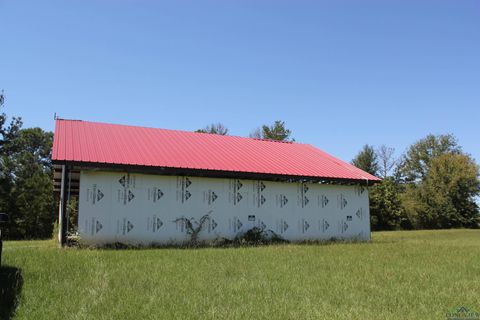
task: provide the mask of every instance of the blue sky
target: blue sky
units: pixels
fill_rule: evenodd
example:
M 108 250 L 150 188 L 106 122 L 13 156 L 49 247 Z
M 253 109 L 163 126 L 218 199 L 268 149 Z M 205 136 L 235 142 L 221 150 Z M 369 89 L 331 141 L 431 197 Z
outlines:
M 246 136 L 258 125 L 284 119 L 297 141 L 310 143 L 345 160 L 350 160 L 365 143 L 395 147 L 399 155 L 410 144 L 430 133 L 454 133 L 465 150 L 480 161 L 480 1 L 404 1 L 225 1 L 127 1 L 123 0 L 41 1 L 0 0 L 0 89 L 5 89 L 7 114 L 23 116 L 25 126 L 36 126 L 53 131 L 55 111 L 60 117 L 185 130 L 194 130 L 213 122 L 223 122 L 234 135 Z

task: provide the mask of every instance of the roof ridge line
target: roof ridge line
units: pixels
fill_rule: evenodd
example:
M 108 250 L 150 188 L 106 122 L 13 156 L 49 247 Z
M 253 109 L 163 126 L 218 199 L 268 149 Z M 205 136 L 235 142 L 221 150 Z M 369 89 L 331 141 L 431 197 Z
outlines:
M 168 131 L 185 133 L 192 134 L 201 134 L 205 135 L 206 134 L 210 135 L 227 137 L 261 141 L 270 142 L 290 144 L 305 145 L 310 145 L 307 143 L 303 143 L 291 141 L 282 141 L 270 139 L 255 138 L 247 137 L 236 135 L 224 135 L 212 133 L 197 132 L 193 131 L 173 129 L 155 127 L 151 127 L 142 125 L 138 125 L 122 124 L 105 122 L 93 121 L 78 119 L 73 119 L 57 118 L 56 121 L 68 121 L 90 123 L 95 124 L 117 126 L 121 126 L 138 128 L 142 128 L 156 130 L 163 130 Z

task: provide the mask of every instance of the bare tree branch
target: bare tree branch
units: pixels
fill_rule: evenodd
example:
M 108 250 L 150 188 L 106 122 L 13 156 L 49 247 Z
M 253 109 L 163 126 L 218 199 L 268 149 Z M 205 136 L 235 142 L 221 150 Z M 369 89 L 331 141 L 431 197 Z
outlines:
M 394 167 L 396 165 L 397 161 L 394 157 L 395 149 L 391 147 L 389 147 L 385 145 L 381 145 L 377 150 L 377 155 L 379 162 L 381 174 L 382 174 L 384 178 L 389 177 L 388 176 Z

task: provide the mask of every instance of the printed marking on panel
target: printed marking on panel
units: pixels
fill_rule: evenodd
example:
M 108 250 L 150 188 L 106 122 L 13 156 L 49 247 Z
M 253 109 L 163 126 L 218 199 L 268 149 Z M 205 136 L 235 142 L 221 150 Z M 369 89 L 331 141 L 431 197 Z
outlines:
M 306 183 L 299 183 L 297 189 L 297 204 L 302 208 L 306 207 L 309 202 L 309 199 L 307 195 L 308 194 L 309 188 Z
M 158 202 L 164 195 L 163 191 L 159 188 L 157 187 L 153 187 L 148 189 L 148 194 L 147 198 L 148 200 L 153 202 L 154 203 Z
M 266 198 L 263 193 L 266 188 L 266 186 L 264 182 L 262 181 L 254 181 L 254 195 L 255 195 L 254 199 L 256 207 L 259 208 L 262 206 L 263 206 L 267 199 Z
M 243 226 L 243 224 L 239 217 L 233 216 L 235 217 L 233 217 L 229 219 L 229 223 L 230 229 L 234 232 L 238 232 Z
M 277 220 L 277 226 L 276 231 L 281 234 L 285 233 L 289 227 L 289 226 L 286 220 L 282 219 L 278 219 L 280 220 Z
M 321 208 L 325 208 L 328 204 L 329 203 L 329 199 L 327 198 L 328 197 L 322 194 L 318 199 L 319 199 L 319 205 Z
M 103 229 L 103 225 L 97 218 L 93 217 L 92 216 L 91 220 L 85 220 L 85 230 L 89 230 L 91 235 L 93 236 L 97 234 Z
M 300 229 L 302 233 L 306 233 L 309 230 L 310 226 L 309 222 L 305 219 L 301 219 L 299 222 L 300 226 Z
M 210 233 L 212 232 L 217 228 L 218 224 L 212 217 L 209 221 L 208 228 L 208 232 Z
M 177 177 L 177 201 L 183 203 L 184 203 L 189 200 L 192 195 L 190 191 L 189 190 L 190 185 L 192 184 L 191 180 L 187 177 Z
M 347 206 L 348 202 L 343 193 L 337 196 L 337 207 L 341 209 L 342 210 Z
M 104 194 L 98 187 L 97 189 L 97 184 L 93 184 L 92 187 L 87 189 L 87 202 L 91 202 L 94 205 L 99 202 L 104 198 Z
M 361 208 L 356 211 L 356 216 L 361 220 L 363 220 L 364 215 L 363 208 Z
M 338 224 L 338 231 L 342 234 L 344 234 L 347 230 L 349 227 L 349 226 L 344 220 L 340 220 Z
M 323 233 L 324 233 L 328 230 L 330 226 L 327 220 L 326 219 L 322 219 L 320 220 L 319 221 L 319 230 Z
M 277 207 L 283 208 L 283 207 L 287 206 L 288 202 L 288 199 L 286 195 L 282 194 L 278 194 L 277 196 L 276 194 L 276 203 Z
M 203 201 L 209 205 L 211 205 L 217 200 L 218 196 L 213 190 L 206 190 L 208 191 L 204 191 L 203 196 Z
M 117 220 L 117 234 L 121 235 L 125 235 L 131 231 L 134 227 L 133 223 L 126 218 L 122 218 Z
M 244 192 L 243 184 L 241 180 L 235 179 L 230 179 L 229 182 L 229 202 L 233 203 L 234 206 L 241 202 L 244 197 L 245 196 L 241 194 Z
M 355 186 L 355 194 L 358 196 L 362 196 L 365 191 L 365 187 L 361 186 Z
M 164 224 L 162 220 L 156 215 L 151 216 L 153 217 L 148 217 L 147 221 L 148 229 L 149 230 L 152 232 L 158 232 L 163 225 Z

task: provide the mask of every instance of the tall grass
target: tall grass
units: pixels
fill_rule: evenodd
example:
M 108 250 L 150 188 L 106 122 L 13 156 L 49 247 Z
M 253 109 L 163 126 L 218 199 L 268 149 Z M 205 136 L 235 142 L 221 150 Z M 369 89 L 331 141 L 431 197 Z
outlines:
M 13 314 L 14 319 L 446 319 L 445 313 L 455 307 L 463 305 L 480 310 L 480 230 L 451 230 L 447 231 L 429 231 L 374 233 L 371 243 L 306 244 L 302 245 L 288 244 L 254 247 L 186 249 L 99 250 L 83 249 L 59 249 L 52 241 L 6 242 L 4 246 L 4 263 L 10 271 L 19 274 L 23 286 L 15 294 L 20 302 L 13 309 L 0 300 L 2 314 Z M 2 290 L 10 290 L 0 283 Z

